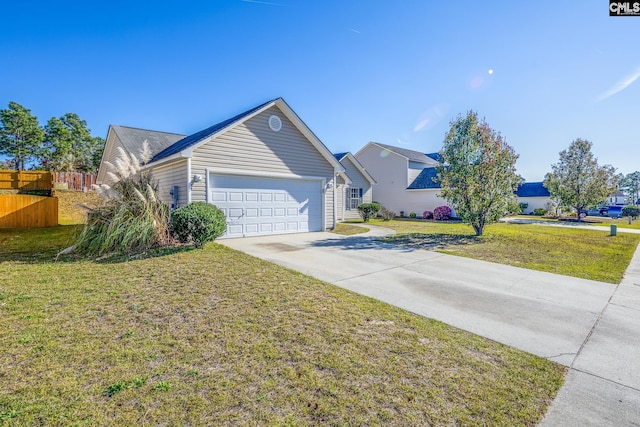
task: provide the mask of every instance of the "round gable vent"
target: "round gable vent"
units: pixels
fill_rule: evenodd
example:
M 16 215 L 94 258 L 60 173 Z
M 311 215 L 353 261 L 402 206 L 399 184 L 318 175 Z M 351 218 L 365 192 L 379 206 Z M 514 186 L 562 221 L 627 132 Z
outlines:
M 278 132 L 282 127 L 282 122 L 280 118 L 276 115 L 271 115 L 268 121 L 270 129 L 276 132 Z

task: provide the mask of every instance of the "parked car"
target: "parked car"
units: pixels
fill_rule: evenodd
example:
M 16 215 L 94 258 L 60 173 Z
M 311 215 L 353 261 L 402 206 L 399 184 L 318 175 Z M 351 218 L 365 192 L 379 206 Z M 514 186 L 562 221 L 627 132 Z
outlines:
M 622 215 L 622 206 L 615 205 L 611 205 L 609 206 L 605 206 L 601 208 L 600 209 L 600 215 L 603 216 L 607 216 L 613 218 L 620 218 Z

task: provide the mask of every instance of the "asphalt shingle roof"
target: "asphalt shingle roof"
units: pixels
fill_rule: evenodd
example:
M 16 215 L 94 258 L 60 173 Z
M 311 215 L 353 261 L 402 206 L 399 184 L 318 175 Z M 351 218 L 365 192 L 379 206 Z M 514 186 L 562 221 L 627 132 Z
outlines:
M 253 108 L 205 129 L 183 138 L 154 155 L 151 161 L 156 161 L 180 152 L 221 130 L 241 120 L 247 116 L 262 108 L 266 105 L 277 100 L 274 99 Z
M 444 160 L 441 154 L 437 152 L 435 153 L 426 153 L 426 157 L 427 156 L 436 161 L 440 163 L 444 163 Z
M 422 162 L 422 163 L 433 164 L 434 159 L 430 157 L 423 153 L 416 151 L 402 148 L 388 145 L 375 142 L 375 144 L 406 157 L 411 161 Z
M 333 153 L 333 156 L 339 161 L 343 159 L 348 153 L 349 152 L 345 152 L 343 153 Z
M 112 125 L 112 128 L 118 137 L 126 151 L 139 157 L 143 149 L 143 142 L 147 141 L 152 156 L 153 156 L 185 137 L 185 135 L 172 133 L 155 131 L 116 125 Z
M 407 189 L 434 189 L 441 188 L 439 182 L 434 181 L 434 178 L 437 178 L 437 170 L 433 167 L 428 168 L 424 168 L 420 173 L 409 186 Z
M 520 185 L 516 191 L 516 195 L 520 197 L 546 197 L 550 196 L 548 189 L 544 187 L 542 182 L 533 182 L 531 183 L 525 183 Z

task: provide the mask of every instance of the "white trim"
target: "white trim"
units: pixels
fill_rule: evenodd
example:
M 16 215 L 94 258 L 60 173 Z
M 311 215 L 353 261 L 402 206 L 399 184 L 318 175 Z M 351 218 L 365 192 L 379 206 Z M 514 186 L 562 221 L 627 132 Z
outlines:
M 337 174 L 334 174 L 333 181 L 333 226 L 332 230 L 336 228 L 337 220 L 337 204 L 336 200 L 337 180 Z M 326 228 L 326 224 L 325 222 L 325 226 Z
M 313 180 L 326 180 L 326 177 L 316 176 L 307 176 L 285 173 L 281 173 L 258 171 L 251 171 L 235 169 L 221 168 L 206 168 L 207 174 L 239 175 L 237 176 L 250 176 L 271 178 L 290 179 Z
M 192 171 L 191 164 L 191 158 L 187 158 L 187 180 L 186 184 L 187 192 L 187 204 L 190 204 L 192 200 L 192 180 L 191 175 Z
M 185 151 L 179 152 L 165 158 L 156 161 L 154 162 L 148 163 L 142 168 L 146 168 L 159 166 L 169 162 L 186 158 L 190 159 L 192 154 L 190 151 L 186 150 Z
M 205 199 L 206 203 L 210 203 L 211 202 L 210 197 L 209 184 L 210 186 L 210 177 L 211 173 L 212 173 L 210 168 L 205 168 L 205 195 Z

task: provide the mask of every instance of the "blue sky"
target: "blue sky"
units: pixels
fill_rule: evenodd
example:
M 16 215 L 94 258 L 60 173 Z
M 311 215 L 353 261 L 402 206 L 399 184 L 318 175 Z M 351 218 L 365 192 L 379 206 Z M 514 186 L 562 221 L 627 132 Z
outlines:
M 611 164 L 624 174 L 640 169 L 640 48 L 640 17 L 609 17 L 607 0 L 513 2 L 509 1 L 333 1 L 251 0 L 191 1 L 175 2 L 154 1 L 64 2 L 9 2 L 3 6 L 0 22 L 0 109 L 13 100 L 31 109 L 43 125 L 51 117 L 73 112 L 86 120 L 94 135 L 105 137 L 109 123 L 186 134 L 197 131 L 281 95 L 332 152 L 357 151 L 370 140 L 425 152 L 439 151 L 451 120 L 473 108 L 519 152 L 518 171 L 528 181 L 541 180 L 562 149 L 579 137 L 591 140 L 600 164 Z

